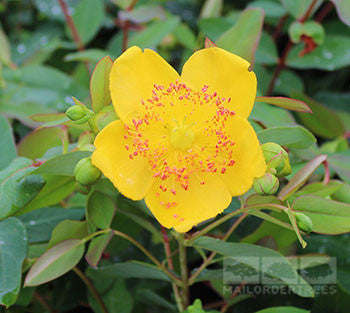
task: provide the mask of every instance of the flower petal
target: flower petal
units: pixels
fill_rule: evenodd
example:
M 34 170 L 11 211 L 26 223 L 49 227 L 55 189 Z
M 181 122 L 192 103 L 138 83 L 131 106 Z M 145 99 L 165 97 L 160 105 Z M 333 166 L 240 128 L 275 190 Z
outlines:
M 107 178 L 109 178 L 117 189 L 125 196 L 134 200 L 139 200 L 143 198 L 149 190 L 154 181 L 150 167 L 146 159 L 140 156 L 131 159 L 128 152 L 125 147 L 129 142 L 123 137 L 126 133 L 124 125 L 120 119 L 107 125 L 97 136 L 94 143 L 96 149 L 92 156 L 92 164 L 99 168 Z M 129 145 L 133 145 L 131 141 Z
M 217 47 L 212 47 L 197 51 L 191 56 L 185 64 L 181 76 L 181 80 L 188 84 L 193 88 L 199 90 L 205 85 L 209 86 L 208 91 L 215 92 L 221 97 L 231 98 L 232 108 L 229 109 L 235 110 L 237 114 L 244 117 L 248 117 L 253 107 L 256 95 L 257 82 L 254 72 L 248 70 L 250 63 L 238 56 Z
M 232 167 L 227 168 L 227 172 L 222 177 L 222 178 L 228 186 L 232 196 L 242 195 L 250 189 L 253 183 L 253 178 L 263 176 L 267 168 L 259 141 L 253 128 L 246 119 L 238 116 L 233 117 L 235 118 L 230 119 L 227 126 L 227 132 L 231 133 L 235 141 L 232 158 L 236 162 Z
M 171 82 L 175 82 L 179 77 L 178 73 L 160 56 L 152 50 L 146 48 L 143 53 L 140 48 L 134 46 L 125 51 L 120 57 L 116 59 L 111 70 L 110 79 L 110 86 L 112 101 L 115 109 L 118 115 L 125 122 L 128 116 L 144 110 L 141 101 L 142 98 L 147 99 L 152 97 L 152 90 L 155 83 L 161 85 L 168 86 Z
M 169 228 L 173 227 L 177 232 L 186 232 L 199 223 L 214 217 L 228 207 L 232 199 L 229 190 L 217 175 L 208 174 L 200 178 L 193 175 L 190 179 L 188 191 L 181 187 L 174 179 L 169 177 L 166 181 L 157 180 L 147 194 L 145 200 L 147 205 L 157 219 L 164 227 Z M 172 189 L 177 190 L 175 195 L 168 191 Z M 160 189 L 160 185 L 164 188 L 168 188 L 165 192 Z M 201 181 L 205 181 L 205 185 L 201 185 Z

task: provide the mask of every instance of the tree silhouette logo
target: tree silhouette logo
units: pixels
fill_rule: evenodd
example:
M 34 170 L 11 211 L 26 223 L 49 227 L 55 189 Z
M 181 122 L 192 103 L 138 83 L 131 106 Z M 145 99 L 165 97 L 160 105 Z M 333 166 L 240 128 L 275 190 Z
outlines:
M 249 258 L 246 263 L 257 265 L 255 268 L 244 263 L 236 262 L 232 260 L 226 263 L 224 267 L 224 280 L 228 283 L 239 283 L 243 282 L 248 283 L 260 283 L 260 278 L 259 271 L 257 270 L 259 263 L 257 258 Z

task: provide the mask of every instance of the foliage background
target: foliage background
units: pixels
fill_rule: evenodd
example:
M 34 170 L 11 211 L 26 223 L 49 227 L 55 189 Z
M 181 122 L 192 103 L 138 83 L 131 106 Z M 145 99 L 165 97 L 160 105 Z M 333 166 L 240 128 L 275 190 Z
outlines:
M 194 50 L 202 48 L 206 37 L 234 52 L 255 55 L 254 70 L 258 78 L 258 95 L 285 96 L 305 101 L 313 111 L 313 115 L 292 112 L 264 103 L 256 103 L 250 120 L 257 131 L 268 128 L 270 132 L 258 138 L 279 142 L 289 148 L 294 173 L 316 155 L 327 154 L 330 176 L 340 181 L 343 195 L 336 194 L 340 189 L 307 191 L 308 195 L 317 192 L 322 197 L 349 203 L 350 163 L 350 151 L 348 146 L 350 105 L 349 80 L 350 68 L 349 1 L 317 1 L 309 17 L 321 23 L 325 35 L 318 48 L 302 56 L 297 55 L 304 49 L 305 41 L 290 45 L 288 30 L 293 21 L 303 18 L 312 0 L 200 1 L 179 0 L 175 1 L 139 0 L 133 10 L 129 10 L 131 0 L 66 0 L 69 15 L 73 18 L 79 37 L 74 37 L 57 0 L 1 0 L 0 5 L 0 146 L 0 204 L 0 241 L 12 239 L 18 260 L 7 267 L 0 265 L 0 276 L 11 273 L 14 285 L 9 295 L 0 294 L 4 305 L 15 303 L 7 312 L 101 312 L 96 300 L 73 271 L 43 286 L 21 288 L 18 299 L 21 266 L 24 258 L 23 272 L 46 250 L 48 241 L 55 238 L 53 231 L 56 225 L 65 220 L 79 221 L 85 216 L 85 208 L 93 208 L 101 200 L 75 192 L 73 172 L 74 164 L 88 152 L 81 152 L 63 168 L 42 171 L 46 184 L 38 174 L 29 185 L 23 184 L 23 177 L 51 157 L 75 149 L 77 140 L 85 126 L 68 123 L 64 126 L 34 130 L 45 122 L 54 122 L 65 118 L 63 112 L 73 104 L 72 95 L 90 106 L 89 84 L 92 71 L 96 63 L 107 54 L 114 60 L 126 46 L 138 45 L 142 48 L 154 48 L 178 70 Z M 295 295 L 283 296 L 259 296 L 241 301 L 231 307 L 228 312 L 254 312 L 268 307 L 290 305 L 314 312 L 346 312 L 350 305 L 350 285 L 349 234 L 333 235 L 312 234 L 306 239 L 308 247 L 301 250 L 293 232 L 265 222 L 263 227 L 259 218 L 249 216 L 230 238 L 231 242 L 257 243 L 274 249 L 286 255 L 313 253 L 324 253 L 338 258 L 339 271 L 336 295 L 302 298 Z M 172 312 L 176 310 L 170 284 L 166 281 L 149 279 L 153 274 L 128 262 L 132 260 L 147 261 L 146 257 L 136 248 L 120 238 L 114 237 L 102 257 L 101 263 L 105 270 L 92 270 L 83 258 L 78 266 L 89 278 L 101 294 L 110 312 Z M 94 188 L 95 196 L 108 195 L 105 205 L 117 210 L 112 221 L 112 227 L 133 237 L 160 259 L 164 259 L 162 240 L 157 223 L 150 215 L 143 202 L 132 202 L 123 197 L 103 178 Z M 191 287 L 191 302 L 199 297 L 205 305 L 222 300 L 214 273 L 221 268 L 215 263 L 207 278 Z M 259 15 L 243 20 L 243 26 L 234 39 L 239 45 L 222 35 L 238 23 L 241 12 L 248 8 L 259 8 L 265 11 L 263 31 L 259 42 L 260 31 L 254 32 Z M 189 269 L 198 268 L 201 259 L 194 250 L 188 255 Z M 284 138 L 283 127 L 302 125 L 302 129 Z M 320 181 L 324 174 L 324 168 L 320 167 L 311 178 L 311 182 Z M 226 214 L 239 207 L 241 199 L 234 199 Z M 213 233 L 218 236 L 222 235 L 235 220 L 229 225 L 223 225 Z M 256 54 L 251 44 L 256 38 L 258 43 Z M 63 234 L 71 225 L 64 224 Z M 0 259 L 4 256 L 0 243 Z M 316 42 L 319 34 L 311 36 Z M 174 239 L 170 248 L 176 249 Z M 344 216 L 343 223 L 350 223 Z

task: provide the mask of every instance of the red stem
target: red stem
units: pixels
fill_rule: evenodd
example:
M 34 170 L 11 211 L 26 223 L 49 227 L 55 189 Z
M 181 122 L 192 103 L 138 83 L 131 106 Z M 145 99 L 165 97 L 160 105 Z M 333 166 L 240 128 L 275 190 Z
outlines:
M 324 168 L 325 172 L 323 183 L 324 185 L 328 185 L 328 184 L 330 180 L 330 172 L 328 162 L 326 159 L 323 163 Z
M 246 283 L 244 282 L 242 282 L 235 290 L 231 296 L 230 297 L 222 307 L 220 311 L 221 313 L 225 313 L 230 306 L 229 302 L 228 300 L 232 300 L 233 299 L 238 295 L 240 291 Z
M 330 1 L 329 0 L 315 18 L 315 21 L 319 22 L 323 21 L 324 18 L 330 13 L 334 6 L 333 2 Z
M 285 22 L 287 20 L 288 14 L 285 14 L 285 15 L 281 17 L 278 23 L 278 25 L 277 25 L 273 35 L 273 39 L 276 41 L 279 36 Z
M 77 29 L 75 25 L 73 20 L 68 11 L 68 7 L 65 1 L 66 0 L 58 0 L 68 26 L 70 28 L 73 38 L 73 39 L 77 46 L 78 50 L 82 51 L 83 49 L 84 51 L 84 45 L 81 39 Z
M 276 81 L 281 72 L 284 68 L 286 64 L 286 59 L 293 45 L 293 43 L 289 40 L 283 51 L 282 57 L 280 58 L 272 78 L 269 84 L 267 92 L 267 96 L 271 95 L 273 91 L 275 84 Z M 317 1 L 318 0 L 313 0 L 309 7 L 303 16 L 299 19 L 298 20 L 299 22 L 304 23 L 310 15 L 313 8 Z
M 126 51 L 126 50 L 128 47 L 129 29 L 130 25 L 129 21 L 126 20 L 123 25 L 122 28 L 123 35 L 122 48 L 122 52 Z M 128 11 L 132 11 L 132 10 L 138 1 L 139 0 L 133 0 L 132 2 L 126 10 Z
M 163 239 L 164 248 L 168 265 L 171 270 L 174 270 L 173 262 L 172 262 L 170 246 L 169 242 L 169 238 L 166 230 L 162 225 L 161 228 Z

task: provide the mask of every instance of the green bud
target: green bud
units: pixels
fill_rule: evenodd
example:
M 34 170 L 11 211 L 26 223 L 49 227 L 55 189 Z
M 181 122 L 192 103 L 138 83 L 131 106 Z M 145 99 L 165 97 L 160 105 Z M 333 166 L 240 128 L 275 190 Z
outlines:
M 295 216 L 297 224 L 300 230 L 304 231 L 307 233 L 308 233 L 312 232 L 313 228 L 313 224 L 311 219 L 307 216 L 305 214 L 301 213 L 297 212 L 299 213 L 295 213 Z
M 75 105 L 67 109 L 66 113 L 67 117 L 76 123 L 80 125 L 85 123 L 94 115 L 91 111 L 84 107 L 80 105 Z
M 67 117 L 73 121 L 77 121 L 85 117 L 87 112 L 86 111 L 83 107 L 76 105 L 74 105 L 67 109 L 66 113 Z
M 82 158 L 77 164 L 74 172 L 76 181 L 80 184 L 84 186 L 87 186 L 93 184 L 101 177 L 101 173 L 100 170 L 93 165 L 91 163 L 91 159 L 89 158 Z
M 254 180 L 253 187 L 255 191 L 259 194 L 264 195 L 271 195 L 275 193 L 278 189 L 279 185 L 279 181 L 277 177 L 271 173 L 266 172 L 265 175 L 259 178 L 255 178 Z
M 278 177 L 283 177 L 290 174 L 291 170 L 288 153 L 279 145 L 275 143 L 271 142 L 262 145 L 262 149 L 268 169 L 268 172 L 270 172 L 274 174 Z
M 320 45 L 321 44 L 324 42 L 325 34 L 325 32 L 323 26 L 319 23 L 315 21 L 308 21 L 304 23 L 304 34 L 312 38 L 316 44 Z
M 75 189 L 79 192 L 86 195 L 87 194 L 88 194 L 91 188 L 91 186 L 84 186 L 77 182 L 75 182 Z
M 332 199 L 338 201 L 350 204 L 350 185 L 346 183 L 343 183 L 341 188 L 339 189 L 334 193 L 331 196 Z
M 304 31 L 303 26 L 303 24 L 298 21 L 296 21 L 291 24 L 290 25 L 288 30 L 290 38 L 293 43 L 297 43 L 300 42 L 302 36 Z

